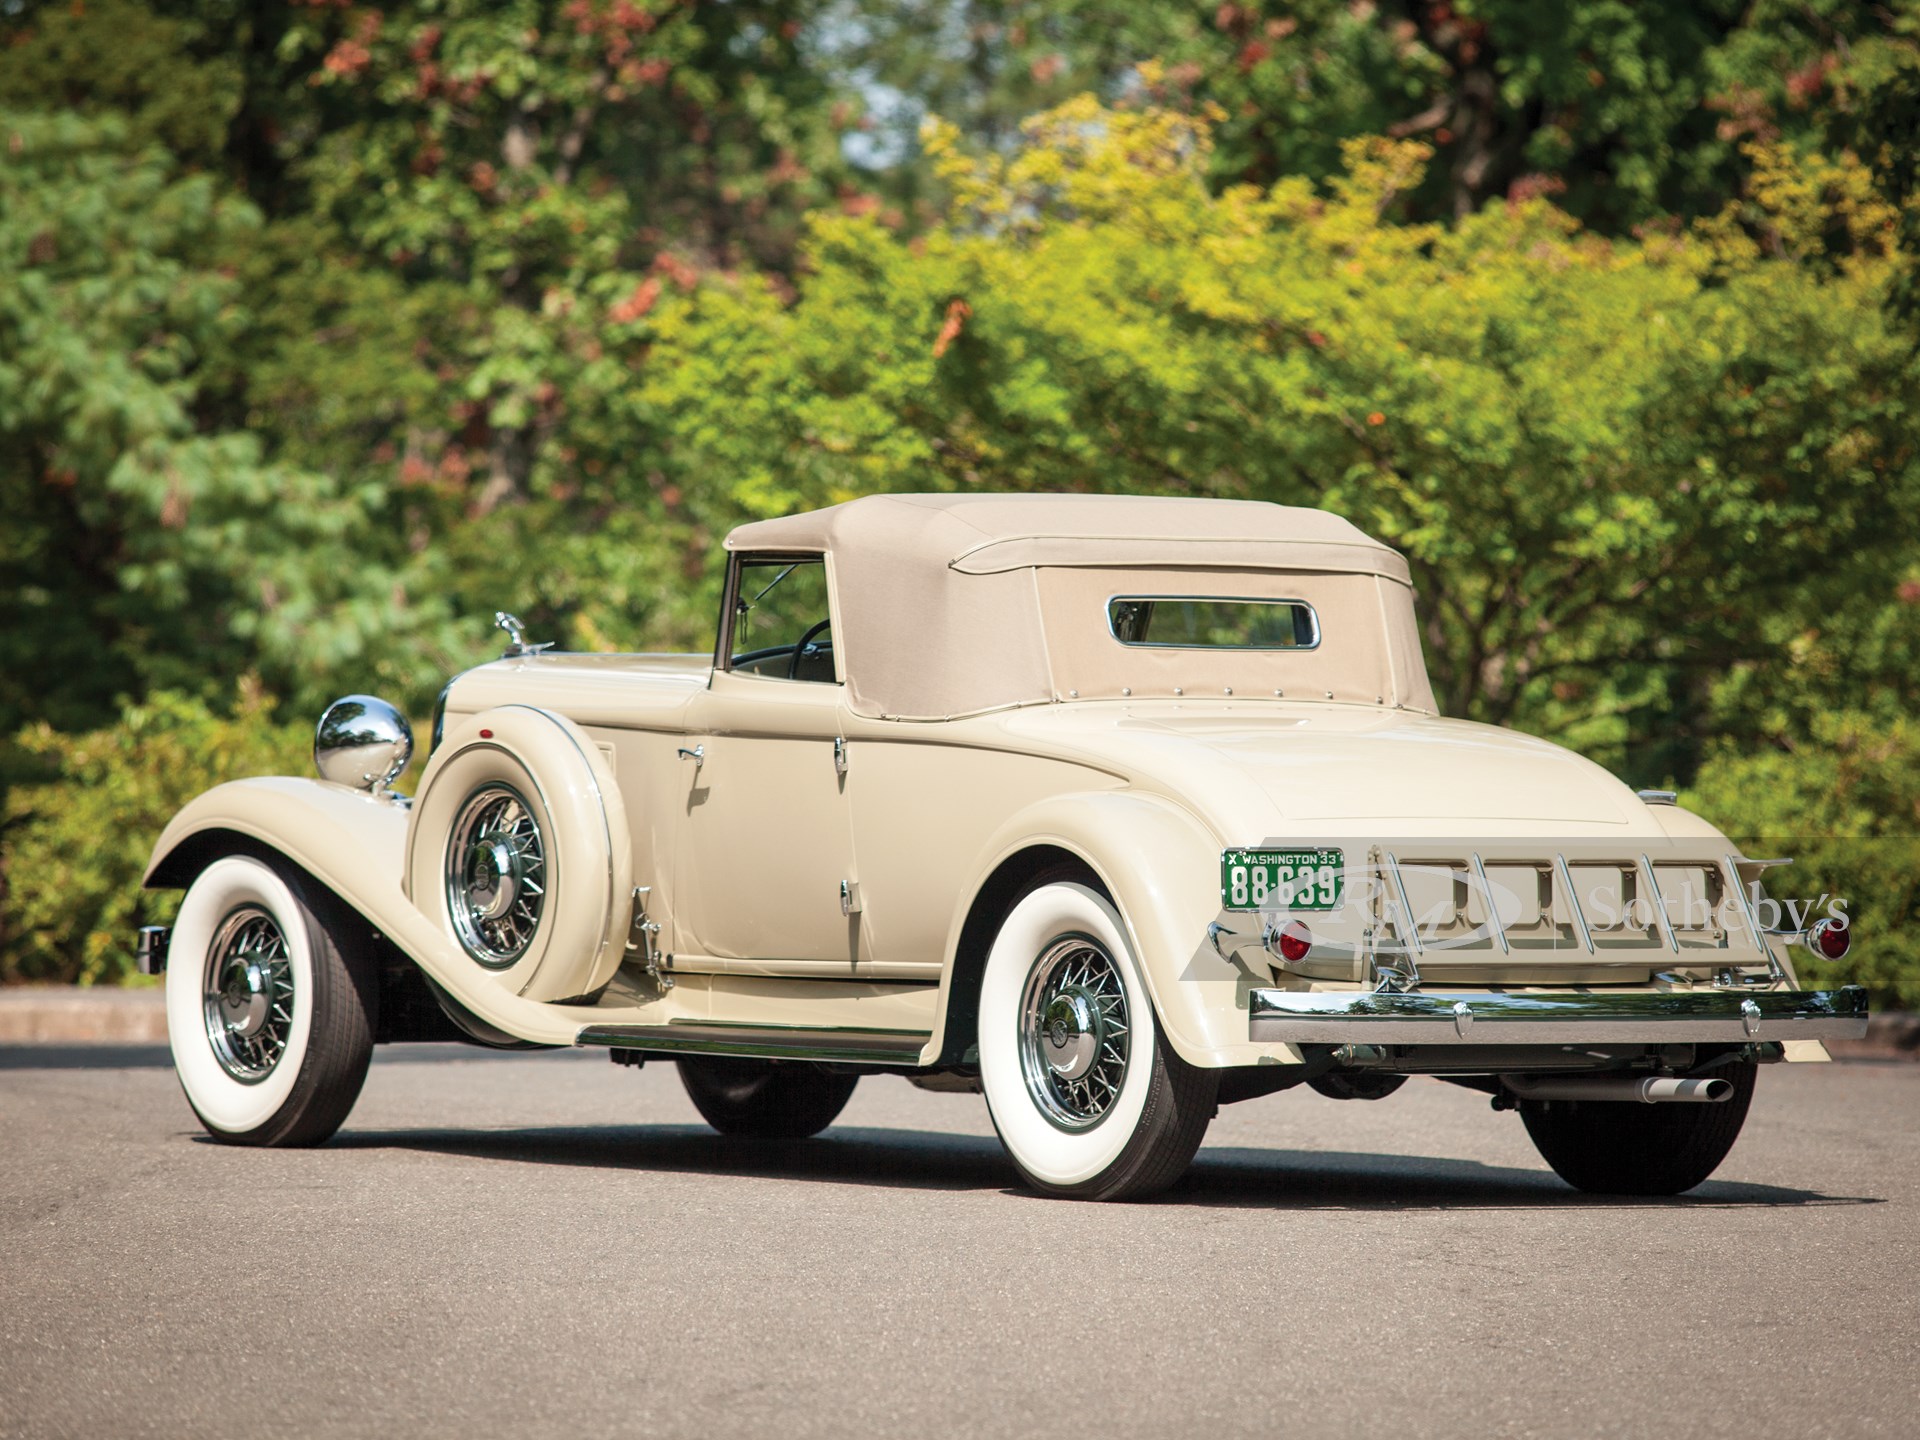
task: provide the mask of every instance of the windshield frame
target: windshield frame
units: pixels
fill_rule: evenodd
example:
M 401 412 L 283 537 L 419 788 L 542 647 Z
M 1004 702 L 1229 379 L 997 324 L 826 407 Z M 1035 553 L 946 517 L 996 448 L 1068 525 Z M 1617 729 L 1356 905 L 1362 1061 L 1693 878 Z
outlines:
M 831 624 L 830 632 L 838 639 L 841 621 L 833 557 L 828 551 L 765 551 L 741 550 L 728 552 L 716 638 L 714 645 L 712 674 L 738 674 L 751 680 L 785 679 L 733 669 L 733 638 L 744 572 L 747 566 L 777 565 L 787 567 L 775 581 L 763 587 L 748 608 L 783 582 L 794 567 L 804 564 L 821 564 Z M 804 683 L 846 686 L 845 659 L 837 642 L 833 649 L 835 676 L 833 682 L 813 681 Z

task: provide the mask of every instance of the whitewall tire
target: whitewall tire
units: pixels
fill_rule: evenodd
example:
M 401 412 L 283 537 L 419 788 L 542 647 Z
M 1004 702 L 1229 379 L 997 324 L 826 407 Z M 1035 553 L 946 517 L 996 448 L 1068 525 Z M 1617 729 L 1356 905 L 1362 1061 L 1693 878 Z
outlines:
M 273 1146 L 317 1145 L 338 1130 L 359 1094 L 370 1059 L 377 1001 L 376 980 L 364 955 L 343 953 L 339 904 L 294 874 L 251 856 L 233 855 L 211 863 L 188 888 L 172 931 L 165 979 L 168 1031 L 175 1067 L 187 1099 L 209 1134 L 228 1143 Z
M 1079 879 L 1051 879 L 1030 890 L 1005 917 L 989 953 L 980 995 L 978 1045 L 983 1088 L 998 1135 L 1026 1181 L 1049 1194 L 1108 1200 L 1141 1199 L 1171 1185 L 1188 1167 L 1214 1111 L 1217 1074 L 1181 1062 L 1161 1032 L 1120 917 L 1107 897 Z

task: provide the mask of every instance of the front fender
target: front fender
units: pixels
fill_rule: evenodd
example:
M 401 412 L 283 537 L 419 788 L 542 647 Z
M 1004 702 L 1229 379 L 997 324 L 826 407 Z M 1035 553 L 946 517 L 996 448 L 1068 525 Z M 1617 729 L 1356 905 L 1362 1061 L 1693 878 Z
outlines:
M 1133 945 L 1160 1024 L 1180 1058 L 1201 1068 L 1299 1061 L 1299 1052 L 1290 1046 L 1251 1043 L 1248 1036 L 1249 992 L 1272 980 L 1243 961 L 1223 959 L 1207 940 L 1207 928 L 1219 915 L 1220 840 L 1199 819 L 1166 799 L 1126 790 L 1059 794 L 1015 814 L 989 840 L 952 923 L 946 972 L 952 984 L 962 928 L 980 891 L 1002 865 L 1022 851 L 1039 846 L 1055 847 L 1075 855 L 1098 876 L 1114 899 Z
M 397 885 L 408 821 L 407 810 L 389 800 L 375 799 L 364 791 L 317 780 L 293 777 L 261 777 L 228 782 L 205 792 L 184 806 L 160 833 L 143 877 L 145 888 L 184 888 L 201 867 L 195 840 L 223 830 L 246 836 L 288 856 L 342 897 L 358 904 L 358 897 L 373 897 L 383 884 Z
M 148 888 L 184 887 L 219 850 L 225 834 L 242 836 L 288 858 L 362 915 L 466 1008 L 513 1036 L 538 1043 L 570 1046 L 580 1025 L 577 1017 L 556 1017 L 546 1006 L 508 994 L 479 975 L 443 934 L 411 902 L 401 890 L 409 813 L 397 804 L 345 786 L 298 777 L 265 777 L 224 783 L 189 802 L 162 831 L 142 880 Z

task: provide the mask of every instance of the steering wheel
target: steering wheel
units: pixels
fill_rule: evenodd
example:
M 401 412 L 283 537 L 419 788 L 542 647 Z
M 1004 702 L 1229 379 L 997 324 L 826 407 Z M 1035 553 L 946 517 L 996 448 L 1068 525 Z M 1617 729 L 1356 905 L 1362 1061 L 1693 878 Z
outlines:
M 797 679 L 802 658 L 807 654 L 809 646 L 815 636 L 830 628 L 831 622 L 830 617 L 817 622 L 807 630 L 793 650 L 788 669 L 788 679 Z

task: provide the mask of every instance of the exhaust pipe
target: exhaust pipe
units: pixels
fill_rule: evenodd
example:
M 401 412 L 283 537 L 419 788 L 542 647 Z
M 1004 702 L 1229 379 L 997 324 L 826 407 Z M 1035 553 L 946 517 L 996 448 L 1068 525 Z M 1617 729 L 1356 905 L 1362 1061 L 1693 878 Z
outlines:
M 1566 1076 L 1501 1075 L 1502 1086 L 1521 1099 L 1661 1103 L 1719 1103 L 1733 1094 L 1733 1086 L 1726 1079 L 1661 1076 L 1636 1077 L 1608 1075 Z

